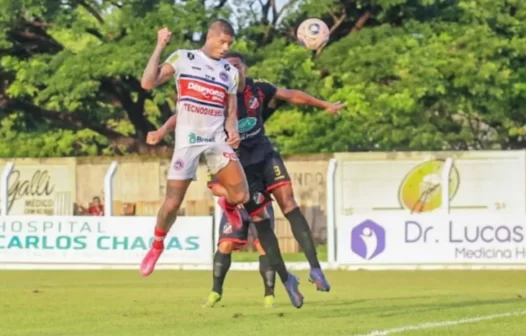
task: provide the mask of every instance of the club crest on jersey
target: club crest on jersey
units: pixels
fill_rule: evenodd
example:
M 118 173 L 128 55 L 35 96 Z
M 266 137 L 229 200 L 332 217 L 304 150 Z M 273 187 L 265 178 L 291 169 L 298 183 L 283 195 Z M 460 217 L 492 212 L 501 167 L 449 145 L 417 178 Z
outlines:
M 219 75 L 219 77 L 222 81 L 227 82 L 229 78 L 227 73 L 223 72 L 220 72 Z
M 265 197 L 259 192 L 258 192 L 254 194 L 252 198 L 254 202 L 257 205 L 259 205 L 263 203 L 265 199 Z
M 258 99 L 255 97 L 251 97 L 249 101 L 249 109 L 253 110 L 258 108 L 260 105 Z
M 193 60 L 195 59 L 195 55 L 193 53 L 189 52 L 188 51 L 187 56 L 189 60 Z
M 177 159 L 176 160 L 174 164 L 174 169 L 177 171 L 182 170 L 180 169 L 184 168 L 184 162 L 179 158 Z
M 223 228 L 223 234 L 228 234 L 232 233 L 233 230 L 231 224 L 227 222 Z

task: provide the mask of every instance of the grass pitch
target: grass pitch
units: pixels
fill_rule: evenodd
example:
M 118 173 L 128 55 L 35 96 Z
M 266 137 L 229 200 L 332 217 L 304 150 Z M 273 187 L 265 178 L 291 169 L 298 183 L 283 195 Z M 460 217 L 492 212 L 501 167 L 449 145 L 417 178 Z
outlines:
M 486 271 L 326 272 L 333 288 L 331 293 L 319 293 L 307 281 L 307 272 L 298 272 L 302 280 L 301 287 L 306 299 L 303 309 L 296 309 L 291 306 L 281 285 L 277 285 L 277 301 L 279 308 L 263 309 L 262 281 L 257 272 L 230 272 L 227 277 L 224 297 L 218 308 L 204 309 L 200 305 L 211 289 L 211 272 L 183 271 L 156 271 L 148 278 L 141 278 L 137 271 L 2 271 L 0 275 L 0 336 L 83 336 L 196 335 L 217 336 L 247 335 L 350 336 L 429 322 L 437 322 L 526 310 L 526 271 Z M 526 315 L 477 322 L 396 333 L 398 335 L 433 335 L 522 336 L 526 334 Z

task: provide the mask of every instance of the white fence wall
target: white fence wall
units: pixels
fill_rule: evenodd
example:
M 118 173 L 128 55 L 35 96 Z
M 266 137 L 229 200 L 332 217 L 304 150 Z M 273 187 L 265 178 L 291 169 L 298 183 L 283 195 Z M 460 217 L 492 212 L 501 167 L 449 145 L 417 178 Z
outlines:
M 323 264 L 323 268 L 346 269 L 440 269 L 449 268 L 520 269 L 526 266 L 526 151 L 507 151 L 503 152 L 423 153 L 341 153 L 331 159 L 327 174 L 327 226 L 328 262 Z M 109 166 L 105 181 L 106 218 L 88 217 L 10 216 L 6 213 L 7 180 L 13 167 L 8 164 L 2 174 L 1 188 L 0 249 L 0 269 L 92 269 L 96 268 L 137 269 L 149 245 L 155 221 L 155 217 L 114 217 L 111 212 L 113 180 L 118 165 L 115 161 Z M 167 250 L 159 262 L 159 268 L 180 269 L 211 269 L 217 238 L 220 209 L 216 208 L 215 217 L 180 217 L 167 240 Z M 257 270 L 257 263 L 234 263 L 233 269 Z M 308 269 L 307 263 L 287 263 L 290 269 Z
M 523 269 L 526 263 L 526 156 L 525 151 L 508 151 L 504 152 L 436 153 L 394 153 L 336 154 L 337 166 L 334 179 L 334 208 L 336 264 L 340 267 L 354 269 L 437 269 L 446 268 Z

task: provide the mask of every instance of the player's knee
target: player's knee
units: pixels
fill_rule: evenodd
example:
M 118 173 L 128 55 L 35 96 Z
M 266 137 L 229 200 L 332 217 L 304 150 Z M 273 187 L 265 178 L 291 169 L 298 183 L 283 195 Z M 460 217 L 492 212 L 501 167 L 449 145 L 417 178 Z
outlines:
M 250 198 L 247 190 L 240 190 L 238 191 L 234 191 L 230 193 L 229 197 L 230 201 L 234 203 L 235 204 L 244 204 L 248 202 Z
M 231 254 L 234 248 L 234 243 L 231 241 L 223 241 L 219 243 L 218 249 L 220 253 L 225 254 Z
M 289 190 L 284 190 L 278 194 L 274 194 L 277 201 L 281 209 L 284 214 L 289 212 L 293 210 L 298 207 L 292 191 L 292 188 L 286 188 Z

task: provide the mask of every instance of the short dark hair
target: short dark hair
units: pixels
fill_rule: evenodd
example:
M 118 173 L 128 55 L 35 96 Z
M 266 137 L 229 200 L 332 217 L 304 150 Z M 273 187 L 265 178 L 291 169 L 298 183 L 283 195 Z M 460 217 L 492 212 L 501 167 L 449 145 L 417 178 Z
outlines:
M 228 21 L 224 19 L 216 19 L 210 23 L 208 30 L 226 34 L 230 36 L 235 37 L 235 33 L 232 24 Z
M 227 52 L 225 56 L 222 58 L 236 58 L 240 59 L 243 64 L 247 65 L 246 59 L 245 55 L 240 52 L 232 51 L 228 52 Z

